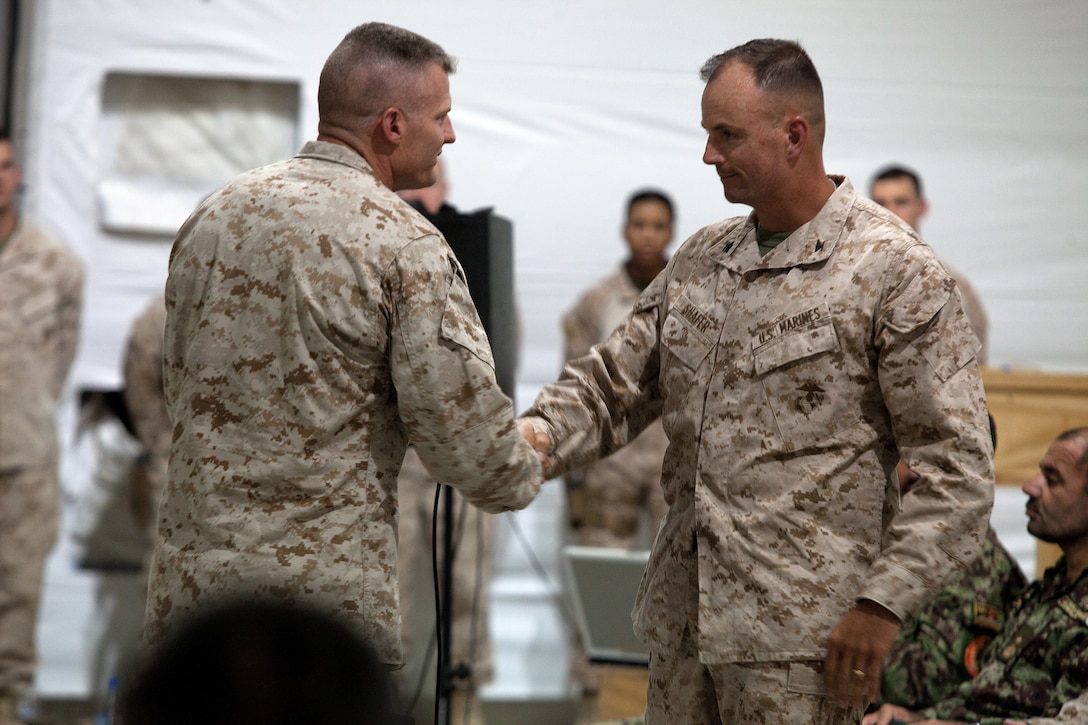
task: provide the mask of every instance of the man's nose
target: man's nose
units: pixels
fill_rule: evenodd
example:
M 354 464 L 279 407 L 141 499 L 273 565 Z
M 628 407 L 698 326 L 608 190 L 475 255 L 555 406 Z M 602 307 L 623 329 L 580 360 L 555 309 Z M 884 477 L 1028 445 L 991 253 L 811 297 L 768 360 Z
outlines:
M 1041 493 L 1044 483 L 1044 479 L 1042 473 L 1038 473 L 1022 485 L 1022 491 L 1029 496 L 1033 498 L 1037 497 Z

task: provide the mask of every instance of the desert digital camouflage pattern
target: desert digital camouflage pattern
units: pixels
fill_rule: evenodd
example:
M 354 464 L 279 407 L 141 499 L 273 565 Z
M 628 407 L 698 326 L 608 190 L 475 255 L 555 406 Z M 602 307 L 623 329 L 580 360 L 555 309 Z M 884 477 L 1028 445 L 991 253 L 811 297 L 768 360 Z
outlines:
M 1077 581 L 1067 581 L 1065 562 L 1063 557 L 1040 578 L 1030 583 L 1020 598 L 1013 603 L 1002 629 L 983 652 L 980 671 L 976 677 L 961 684 L 951 697 L 919 712 L 931 718 L 961 721 L 980 721 L 986 725 L 1003 725 L 1003 718 L 1019 719 L 1057 717 L 1065 703 L 1081 698 L 1088 692 L 1088 571 L 1082 573 Z M 1079 707 L 1072 703 L 1066 716 Z M 1082 720 L 1064 720 L 1068 722 L 1086 722 Z M 1032 719 L 1032 723 L 1048 721 Z M 1079 709 L 1084 712 L 1083 699 Z
M 669 440 L 662 477 L 670 509 L 655 544 L 634 610 L 635 630 L 655 651 L 674 648 L 691 625 L 703 663 L 823 659 L 830 631 L 858 598 L 871 598 L 905 620 L 978 552 L 993 498 L 992 454 L 982 386 L 974 356 L 978 346 L 954 293 L 954 283 L 928 248 L 903 222 L 856 194 L 847 179 L 833 176 L 837 188 L 820 212 L 763 258 L 758 255 L 753 217 L 731 219 L 702 229 L 683 245 L 614 335 L 587 356 L 568 365 L 559 381 L 544 388 L 526 416 L 555 440 L 554 473 L 559 475 L 621 446 L 660 414 Z M 922 479 L 902 504 L 891 474 L 899 454 Z
M 989 324 L 985 309 L 977 292 L 964 275 L 947 264 L 942 262 L 950 275 L 955 279 L 962 306 L 972 330 L 979 341 L 980 347 L 976 357 L 979 365 L 984 366 L 988 364 L 988 338 Z
M 952 694 L 960 684 L 978 674 L 983 651 L 1004 623 L 1007 609 L 1028 583 L 1016 561 L 1001 544 L 992 528 L 988 528 L 979 554 L 970 565 L 945 585 L 942 590 L 903 626 L 888 656 L 882 676 L 881 701 L 917 710 L 943 700 Z
M 582 545 L 629 548 L 634 544 L 641 513 L 645 510 L 651 531 L 656 532 L 667 510 L 660 481 L 662 462 L 668 441 L 660 422 L 656 420 L 624 448 L 572 475 L 581 478 L 583 508 L 577 532 Z M 603 341 L 629 313 L 641 293 L 622 266 L 589 288 L 564 316 L 562 322 L 565 338 L 565 360 L 573 360 L 588 354 L 593 345 Z
M 172 434 L 172 428 L 166 408 L 163 386 L 163 340 L 166 321 L 165 297 L 161 294 L 153 298 L 132 323 L 124 352 L 122 364 L 124 385 L 123 395 L 137 437 L 143 448 L 144 454 L 136 464 L 132 482 L 134 511 L 139 521 L 154 529 L 154 514 L 157 510 L 165 481 Z
M 0 340 L 0 470 L 31 466 L 54 465 L 58 454 L 54 415 L 78 345 L 84 272 L 83 264 L 67 247 L 43 230 L 20 220 L 13 234 L 0 249 Z
M 409 439 L 431 473 L 488 512 L 527 506 L 539 489 L 542 471 L 536 454 L 516 430 L 511 403 L 496 384 L 492 353 L 456 258 L 435 228 L 379 182 L 365 160 L 343 146 L 311 141 L 292 159 L 244 174 L 203 203 L 181 229 L 172 252 L 166 292 L 165 392 L 174 433 L 149 590 L 147 637 L 154 642 L 170 621 L 222 595 L 264 596 L 305 603 L 355 622 L 391 664 L 400 662 L 400 620 L 397 584 L 397 474 Z
M 46 557 L 55 543 L 58 524 L 58 443 L 54 417 L 78 344 L 84 273 L 82 262 L 65 246 L 44 231 L 21 220 L 7 240 L 0 240 L 0 704 L 4 708 L 30 689 L 36 664 L 34 635 Z

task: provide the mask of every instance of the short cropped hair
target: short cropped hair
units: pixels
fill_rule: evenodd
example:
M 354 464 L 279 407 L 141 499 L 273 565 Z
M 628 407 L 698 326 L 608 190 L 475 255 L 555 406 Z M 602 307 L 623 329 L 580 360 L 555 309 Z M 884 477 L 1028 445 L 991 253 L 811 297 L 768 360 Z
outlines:
M 810 123 L 823 125 L 824 121 L 824 100 L 822 82 L 812 60 L 800 44 L 795 41 L 778 39 L 755 39 L 707 59 L 701 69 L 700 76 L 703 81 L 708 83 L 716 78 L 725 67 L 735 62 L 740 63 L 750 70 L 760 89 L 767 93 L 798 99 L 806 99 L 811 114 Z
M 366 117 L 377 114 L 391 106 L 409 102 L 416 78 L 430 63 L 438 64 L 448 75 L 456 71 L 456 60 L 438 44 L 414 32 L 388 24 L 373 22 L 360 25 L 348 32 L 326 60 L 319 77 L 318 96 L 319 119 L 328 120 L 346 116 Z
M 628 217 L 629 217 L 635 205 L 644 201 L 657 201 L 665 205 L 669 213 L 670 221 L 673 220 L 675 215 L 673 202 L 669 196 L 663 191 L 651 188 L 646 188 L 635 191 L 629 196 L 626 207 Z
M 1088 471 L 1088 427 L 1080 427 L 1068 430 L 1062 433 L 1056 438 L 1056 442 L 1075 441 L 1079 442 L 1082 449 L 1076 461 L 1076 465 L 1080 469 Z
M 883 167 L 875 174 L 870 185 L 870 190 L 877 182 L 890 180 L 907 179 L 913 184 L 917 196 L 920 200 L 924 198 L 922 181 L 918 173 L 911 169 L 902 165 L 894 164 Z

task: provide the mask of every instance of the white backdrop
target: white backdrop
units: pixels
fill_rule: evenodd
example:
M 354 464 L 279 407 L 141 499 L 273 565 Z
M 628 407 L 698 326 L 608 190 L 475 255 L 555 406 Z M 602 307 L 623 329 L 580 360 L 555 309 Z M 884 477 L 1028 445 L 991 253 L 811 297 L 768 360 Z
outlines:
M 34 6 L 25 136 L 28 211 L 46 221 L 92 262 L 86 332 L 75 375 L 77 384 L 110 387 L 118 382 L 117 358 L 126 327 L 145 298 L 163 282 L 168 242 L 110 235 L 100 230 L 96 193 L 102 155 L 101 89 L 108 70 L 295 80 L 301 85 L 300 143 L 315 134 L 317 76 L 324 57 L 352 24 L 373 19 L 405 25 L 438 41 L 461 60 L 452 85 L 457 143 L 447 148 L 452 201 L 465 211 L 489 205 L 515 222 L 517 287 L 524 332 L 520 381 L 533 386 L 556 375 L 560 348 L 558 318 L 580 289 L 613 266 L 623 252 L 619 235 L 623 199 L 636 186 L 656 184 L 676 196 L 680 240 L 704 224 L 741 211 L 724 203 L 714 172 L 700 162 L 705 136 L 699 125 L 700 66 L 707 57 L 755 36 L 799 38 L 824 78 L 829 118 L 826 165 L 864 189 L 874 168 L 896 159 L 922 172 L 933 209 L 922 231 L 940 254 L 975 283 L 992 321 L 991 362 L 1066 371 L 1087 370 L 1088 163 L 1088 4 L 1075 0 L 916 0 L 911 3 L 781 0 L 753 3 L 728 0 L 557 0 L 541 4 L 505 0 L 295 3 L 283 0 L 157 2 L 153 0 L 39 0 Z
M 465 211 L 490 205 L 515 223 L 517 295 L 523 334 L 518 390 L 521 405 L 559 370 L 559 317 L 583 287 L 612 268 L 623 254 L 620 226 L 625 196 L 637 186 L 658 185 L 674 196 L 678 209 L 677 240 L 724 216 L 748 211 L 725 204 L 714 171 L 700 163 L 705 137 L 699 124 L 700 66 L 709 56 L 754 37 L 798 38 L 808 49 L 823 77 L 828 110 L 827 168 L 848 175 L 862 192 L 875 168 L 894 160 L 921 171 L 932 207 L 922 233 L 946 260 L 970 279 L 990 312 L 992 364 L 1088 372 L 1088 74 L 1088 4 L 1080 0 L 914 0 L 910 3 L 788 0 L 579 0 L 351 1 L 231 0 L 37 0 L 29 13 L 24 54 L 23 122 L 16 130 L 25 155 L 26 211 L 59 232 L 90 264 L 84 331 L 73 386 L 117 387 L 121 347 L 131 320 L 165 279 L 168 238 L 108 233 L 101 226 L 98 195 L 105 156 L 102 90 L 108 71 L 242 77 L 300 84 L 299 144 L 316 133 L 316 78 L 326 55 L 352 25 L 372 19 L 403 25 L 436 40 L 461 61 L 451 83 L 457 143 L 446 150 L 452 202 Z M 529 511 L 532 537 L 544 551 L 554 551 L 558 489 L 551 487 Z M 528 569 L 513 546 L 504 546 L 507 571 Z M 536 643 L 555 638 L 556 625 L 545 616 Z

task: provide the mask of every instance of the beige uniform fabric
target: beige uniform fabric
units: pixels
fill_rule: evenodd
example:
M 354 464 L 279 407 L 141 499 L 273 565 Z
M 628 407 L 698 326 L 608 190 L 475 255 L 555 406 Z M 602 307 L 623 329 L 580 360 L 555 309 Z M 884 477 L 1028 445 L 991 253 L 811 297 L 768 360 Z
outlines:
M 758 253 L 753 215 L 706 226 L 686 242 L 615 333 L 588 356 L 568 365 L 559 381 L 544 388 L 526 417 L 553 437 L 555 475 L 617 449 L 660 414 L 670 442 L 661 477 L 670 509 L 655 544 L 633 613 L 636 633 L 656 651 L 677 650 L 686 626 L 694 627 L 697 654 L 703 663 L 824 660 L 828 634 L 858 598 L 870 598 L 906 619 L 979 549 L 993 501 L 993 468 L 983 389 L 974 356 L 978 346 L 954 293 L 954 283 L 931 251 L 901 220 L 855 193 L 847 179 L 832 177 L 838 187 L 819 213 L 763 258 Z M 899 454 L 922 479 L 902 503 L 891 475 Z
M 19 695 L 30 688 L 35 667 L 34 633 L 46 557 L 55 542 L 58 523 L 58 445 L 55 418 L 57 406 L 78 345 L 84 267 L 69 249 L 45 232 L 20 220 L 12 235 L 0 251 L 0 698 Z
M 397 474 L 409 439 L 433 476 L 457 488 L 471 503 L 492 512 L 523 507 L 537 494 L 542 477 L 540 461 L 516 429 L 511 402 L 496 384 L 492 354 L 457 259 L 436 229 L 380 183 L 365 160 L 344 146 L 310 141 L 293 159 L 248 172 L 206 200 L 181 228 L 172 251 L 166 293 L 164 383 L 173 439 L 150 581 L 146 636 L 154 642 L 171 622 L 218 596 L 233 595 L 301 602 L 356 624 L 389 663 L 400 663 L 400 619 L 397 577 Z
M 135 467 L 133 485 L 133 508 L 140 521 L 146 522 L 154 534 L 155 516 L 164 486 L 171 441 L 171 426 L 166 407 L 163 386 L 163 339 L 166 322 L 165 298 L 161 293 L 153 299 L 133 321 L 125 347 L 122 366 L 124 383 L 123 396 L 130 415 L 136 436 L 143 448 L 144 455 Z
M 651 532 L 656 532 L 667 510 L 660 481 L 662 461 L 668 442 L 660 421 L 655 421 L 625 447 L 606 458 L 587 466 L 581 473 L 583 520 L 577 534 L 582 545 L 629 548 L 635 544 L 639 521 L 644 511 Z M 603 341 L 624 319 L 637 301 L 640 292 L 622 266 L 587 290 L 562 319 L 566 342 L 565 359 L 569 361 L 588 354 L 593 345 Z
M 979 366 L 988 365 L 988 336 L 989 324 L 985 309 L 978 294 L 963 274 L 945 264 L 946 271 L 954 278 L 964 311 L 972 330 L 980 342 L 980 349 L 976 356 Z

